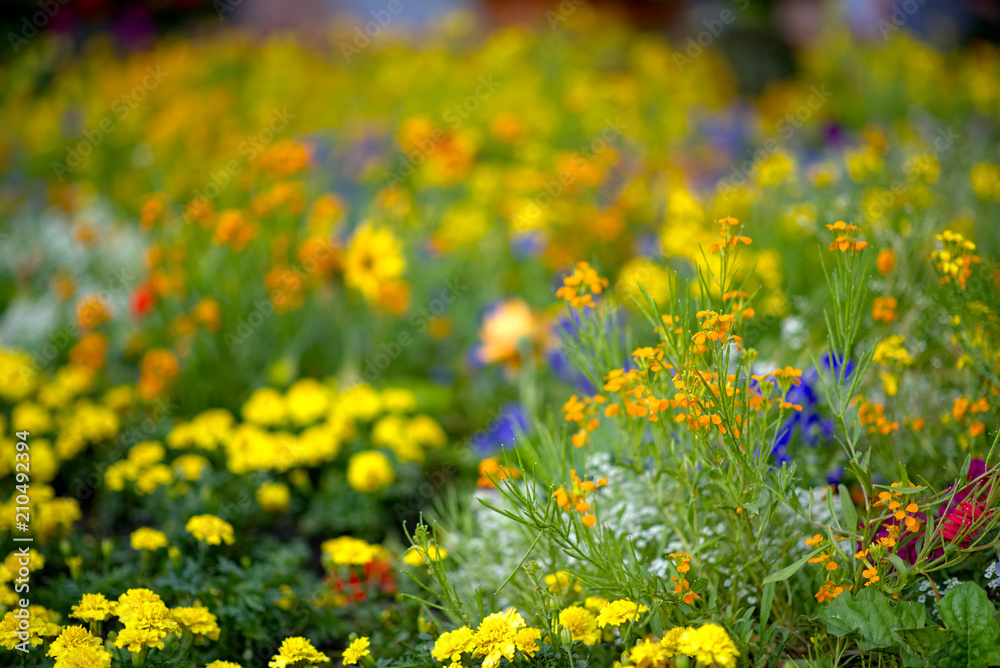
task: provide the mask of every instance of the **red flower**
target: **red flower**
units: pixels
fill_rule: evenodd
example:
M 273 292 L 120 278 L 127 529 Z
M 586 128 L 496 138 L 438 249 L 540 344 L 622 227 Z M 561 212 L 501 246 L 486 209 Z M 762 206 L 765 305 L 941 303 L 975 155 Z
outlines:
M 975 505 L 969 502 L 963 502 L 948 512 L 942 522 L 940 530 L 946 541 L 952 542 L 978 520 L 984 512 L 984 508 L 980 505 Z M 961 547 L 967 547 L 974 538 L 974 533 L 967 533 L 960 542 Z
M 139 319 L 143 317 L 153 307 L 155 300 L 154 294 L 150 289 L 148 285 L 141 285 L 133 293 L 131 297 L 131 311 L 134 318 Z

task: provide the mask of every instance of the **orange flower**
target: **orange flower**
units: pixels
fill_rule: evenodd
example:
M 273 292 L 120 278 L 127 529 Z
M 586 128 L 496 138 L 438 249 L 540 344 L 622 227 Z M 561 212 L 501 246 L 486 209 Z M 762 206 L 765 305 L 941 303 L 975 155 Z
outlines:
M 503 466 L 499 463 L 499 459 L 495 457 L 491 457 L 481 461 L 478 468 L 479 474 L 477 485 L 484 488 L 495 488 L 494 482 L 490 478 L 497 481 L 520 478 L 520 473 L 516 468 L 512 467 Z
M 597 306 L 593 300 L 593 295 L 600 294 L 609 284 L 608 279 L 601 277 L 587 262 L 578 262 L 573 273 L 563 280 L 563 286 L 557 290 L 556 296 L 569 302 L 572 307 L 579 309 Z
M 101 332 L 89 332 L 69 351 L 69 359 L 71 363 L 96 369 L 100 369 L 104 364 L 109 337 Z
M 89 295 L 81 300 L 78 304 L 77 309 L 77 321 L 81 328 L 86 329 L 92 329 L 111 319 L 111 315 L 109 307 L 98 295 Z
M 895 267 L 896 259 L 894 251 L 892 249 L 884 248 L 879 251 L 876 261 L 876 267 L 880 274 L 884 276 L 891 272 Z
M 148 400 L 160 395 L 168 385 L 179 373 L 179 365 L 176 357 L 172 351 L 166 349 L 156 348 L 148 351 L 144 356 L 140 365 L 139 393 L 141 397 Z

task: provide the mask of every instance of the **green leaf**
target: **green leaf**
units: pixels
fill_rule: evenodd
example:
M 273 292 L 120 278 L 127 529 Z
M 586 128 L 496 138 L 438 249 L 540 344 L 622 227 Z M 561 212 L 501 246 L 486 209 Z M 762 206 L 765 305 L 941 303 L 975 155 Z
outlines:
M 764 586 L 761 600 L 760 621 L 760 633 L 763 635 L 769 619 L 775 592 L 775 582 L 770 582 Z
M 841 483 L 838 487 L 839 498 L 844 519 L 844 528 L 851 531 L 858 531 L 858 517 L 856 509 L 848 488 Z
M 924 658 L 928 659 L 942 648 L 948 641 L 951 633 L 945 629 L 934 627 L 926 627 L 924 628 L 901 629 L 895 630 L 902 642 L 914 653 Z
M 823 548 L 818 548 L 792 564 L 775 572 L 773 572 L 764 579 L 763 584 L 766 585 L 770 583 L 786 580 L 798 571 L 807 563 L 809 559 L 814 557 L 818 554 L 823 551 Z
M 948 591 L 939 604 L 938 610 L 953 640 L 932 656 L 931 663 L 936 668 L 984 668 L 1000 664 L 1000 649 L 996 640 L 1000 634 L 1000 626 L 994 616 L 996 612 L 985 591 L 973 582 L 966 582 Z
M 899 606 L 895 609 L 891 606 L 888 598 L 874 589 L 864 588 L 854 598 L 842 593 L 822 612 L 821 617 L 827 624 L 827 630 L 831 635 L 842 637 L 854 632 L 860 632 L 859 648 L 866 650 L 890 647 L 900 641 L 892 629 L 902 628 Z M 907 622 L 912 623 L 919 616 L 912 608 L 904 608 L 903 612 Z

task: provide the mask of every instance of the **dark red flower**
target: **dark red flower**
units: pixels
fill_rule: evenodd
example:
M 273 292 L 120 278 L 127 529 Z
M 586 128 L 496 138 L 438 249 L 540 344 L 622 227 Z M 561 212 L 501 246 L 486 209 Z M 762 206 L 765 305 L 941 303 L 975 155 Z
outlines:
M 956 538 L 976 522 L 985 513 L 982 505 L 967 502 L 963 502 L 947 513 L 940 526 L 940 531 L 947 542 L 954 542 Z M 962 547 L 967 547 L 975 537 L 975 533 L 967 533 L 959 543 Z

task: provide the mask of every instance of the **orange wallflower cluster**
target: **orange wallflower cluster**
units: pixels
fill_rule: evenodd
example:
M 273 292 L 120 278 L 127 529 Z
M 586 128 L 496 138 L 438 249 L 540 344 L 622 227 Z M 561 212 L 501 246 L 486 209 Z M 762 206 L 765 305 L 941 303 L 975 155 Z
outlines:
M 872 505 L 877 508 L 884 507 L 893 513 L 893 518 L 898 522 L 897 527 L 904 525 L 910 532 L 915 533 L 921 529 L 921 522 L 912 515 L 919 512 L 919 505 L 909 500 L 914 495 L 896 491 L 886 490 L 878 494 L 878 500 Z M 910 489 L 915 486 L 907 482 L 893 482 L 890 487 L 896 489 Z
M 871 315 L 875 321 L 889 323 L 893 322 L 897 319 L 897 315 L 896 311 L 898 303 L 896 297 L 883 297 L 879 296 L 874 298 L 873 306 Z
M 692 337 L 694 344 L 700 348 L 708 344 L 722 342 L 723 346 L 731 342 L 735 343 L 741 351 L 742 338 L 730 332 L 735 324 L 735 317 L 731 314 L 720 314 L 714 311 L 700 311 L 695 315 L 701 321 L 701 330 L 694 333 Z
M 972 252 L 977 248 L 975 244 L 960 234 L 947 229 L 941 234 L 934 236 L 937 240 L 942 242 L 942 249 L 933 251 L 931 255 L 935 267 L 940 274 L 940 282 L 945 285 L 955 280 L 963 290 L 972 272 L 972 265 L 980 263 L 982 258 Z
M 819 603 L 823 603 L 824 601 L 836 599 L 843 592 L 852 588 L 852 584 L 836 584 L 828 579 L 820 588 L 815 597 Z
M 833 242 L 829 245 L 829 250 L 837 250 L 842 252 L 863 250 L 869 244 L 865 241 L 858 241 L 853 237 L 861 230 L 858 226 L 846 224 L 842 221 L 838 221 L 833 224 L 826 224 L 827 229 L 836 233 L 837 235 Z
M 228 244 L 234 251 L 242 251 L 257 235 L 257 227 L 246 219 L 242 212 L 236 209 L 228 209 L 220 212 L 213 236 L 213 243 L 217 246 Z
M 969 428 L 968 433 L 971 438 L 985 433 L 986 426 L 982 421 L 974 416 L 981 413 L 987 413 L 989 410 L 989 403 L 987 397 L 983 396 L 975 401 L 971 401 L 966 396 L 962 396 L 955 399 L 950 417 L 954 422 L 958 423 L 964 421 L 967 417 L 969 420 Z M 944 416 L 946 420 L 950 416 Z
M 686 604 L 691 605 L 696 600 L 702 598 L 698 594 L 691 590 L 690 584 L 685 575 L 690 571 L 690 565 L 691 557 L 682 551 L 678 553 L 671 553 L 667 556 L 674 560 L 676 569 L 679 575 L 672 576 L 675 586 L 675 594 L 679 595 Z
M 731 312 L 738 317 L 742 317 L 746 319 L 752 319 L 755 315 L 755 311 L 749 304 L 750 295 L 747 292 L 740 290 L 725 292 L 722 296 L 723 301 L 730 302 Z
M 819 603 L 836 598 L 846 590 L 850 590 L 852 585 L 844 581 L 834 582 L 828 577 L 814 596 Z M 831 545 L 831 550 L 809 559 L 807 563 L 823 563 L 828 575 L 838 571 L 839 566 L 834 557 L 834 550 Z M 816 534 L 805 540 L 805 544 L 810 547 L 823 545 L 827 540 L 820 534 Z
M 781 410 L 789 410 L 802 411 L 803 407 L 799 404 L 792 404 L 784 399 L 791 387 L 801 384 L 802 370 L 789 366 L 775 370 L 767 374 L 751 376 L 752 380 L 757 381 L 761 390 L 760 399 L 752 404 L 754 408 L 758 407 L 763 401 L 765 397 L 769 397 L 774 386 L 778 387 L 781 394 L 772 401 L 778 404 Z
M 867 433 L 872 434 L 878 433 L 884 435 L 888 435 L 900 428 L 899 421 L 891 421 L 886 418 L 885 413 L 885 407 L 881 404 L 872 404 L 863 397 L 859 398 L 860 404 L 858 418 L 861 424 L 867 426 Z
M 497 457 L 490 457 L 481 461 L 478 468 L 479 474 L 477 485 L 484 488 L 495 488 L 494 481 L 501 481 L 507 479 L 519 479 L 521 476 L 520 471 L 515 467 L 501 465 Z
M 896 262 L 896 256 L 894 251 L 888 248 L 884 248 L 879 251 L 876 260 L 876 267 L 878 271 L 882 276 L 886 276 L 895 268 Z
M 602 478 L 596 481 L 582 481 L 576 474 L 575 470 L 570 470 L 573 481 L 572 487 L 568 490 L 564 487 L 559 488 L 552 494 L 558 505 L 565 510 L 574 510 L 582 515 L 582 521 L 585 526 L 592 527 L 596 524 L 597 519 L 592 510 L 592 505 L 586 500 L 592 495 L 596 493 L 599 488 L 607 485 L 607 478 Z
M 749 246 L 752 242 L 751 237 L 739 235 L 734 229 L 739 223 L 738 219 L 730 217 L 725 217 L 717 221 L 719 229 L 720 238 L 710 246 L 710 252 L 723 252 L 729 248 L 735 248 L 741 243 Z
M 573 273 L 563 280 L 563 286 L 557 290 L 556 296 L 569 302 L 572 307 L 579 309 L 596 306 L 592 295 L 601 294 L 609 284 L 608 279 L 601 277 L 587 262 L 578 262 Z
M 606 399 L 602 395 L 598 394 L 591 397 L 583 397 L 582 401 L 574 394 L 562 407 L 565 421 L 577 423 L 580 428 L 572 437 L 572 442 L 575 447 L 583 447 L 587 441 L 587 434 L 593 431 L 600 425 L 595 415 L 597 405 L 605 403 Z

